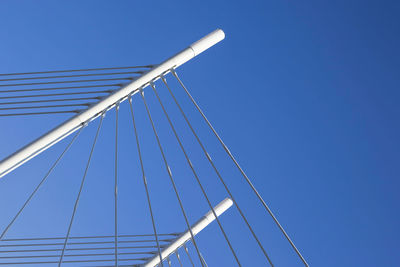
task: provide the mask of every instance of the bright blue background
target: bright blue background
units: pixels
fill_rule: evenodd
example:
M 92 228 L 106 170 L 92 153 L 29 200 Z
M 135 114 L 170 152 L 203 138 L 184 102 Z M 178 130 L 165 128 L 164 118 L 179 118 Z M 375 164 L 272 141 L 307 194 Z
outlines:
M 210 119 L 308 261 L 313 266 L 397 266 L 400 260 L 398 251 L 400 148 L 399 105 L 399 3 L 389 1 L 196 1 L 159 2 L 149 1 L 3 1 L 0 5 L 0 73 L 158 63 L 219 26 L 226 32 L 226 40 L 180 68 L 181 76 Z M 23 215 L 9 232 L 9 236 L 64 235 L 97 122 L 90 125 Z M 106 117 L 73 228 L 73 234 L 113 232 L 113 185 L 114 111 Z M 253 196 L 177 85 L 170 76 L 171 82 L 215 160 L 245 210 L 276 266 L 301 266 L 300 262 Z M 127 104 L 121 108 L 120 191 L 121 233 L 151 233 Z M 186 229 L 169 185 L 141 102 L 136 98 L 139 121 L 148 174 L 161 232 L 179 231 Z M 0 229 L 4 228 L 67 142 L 63 142 L 0 180 Z M 0 156 L 4 157 L 65 119 L 65 115 L 47 117 L 1 119 Z M 193 222 L 209 209 L 193 181 L 184 178 L 184 162 L 165 121 L 158 124 L 170 156 L 171 165 Z M 234 209 L 221 218 L 244 266 L 261 266 L 266 263 Z M 215 223 L 199 235 L 199 244 L 210 266 L 235 266 Z M 188 137 L 185 144 L 193 154 L 193 161 L 204 178 L 214 205 L 226 196 L 204 160 L 194 141 Z M 150 90 L 146 94 L 157 118 L 164 119 Z M 162 94 L 176 118 L 180 118 L 164 89 Z

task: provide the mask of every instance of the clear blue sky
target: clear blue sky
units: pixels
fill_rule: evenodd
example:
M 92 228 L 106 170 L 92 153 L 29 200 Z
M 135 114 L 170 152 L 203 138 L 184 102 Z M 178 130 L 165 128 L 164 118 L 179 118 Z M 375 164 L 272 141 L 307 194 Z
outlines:
M 397 266 L 400 261 L 398 250 L 399 230 L 400 143 L 399 72 L 400 68 L 399 3 L 392 1 L 139 1 L 4 1 L 0 2 L 0 73 L 91 67 L 136 65 L 158 63 L 214 29 L 223 28 L 227 38 L 215 47 L 181 67 L 179 72 L 190 90 L 308 261 L 313 266 Z M 8 236 L 64 235 L 98 120 L 87 128 L 46 185 L 10 231 Z M 72 231 L 73 235 L 109 233 L 113 231 L 113 187 L 114 112 L 110 112 L 106 117 Z M 301 266 L 300 262 L 243 182 L 181 90 L 170 78 L 174 88 L 184 104 L 211 153 L 249 217 L 276 266 Z M 124 233 L 151 233 L 127 104 L 121 108 L 120 189 L 120 231 Z M 175 201 L 139 99 L 138 106 L 147 169 L 161 232 L 183 231 L 185 226 Z M 62 142 L 4 178 L 0 180 L 0 229 L 4 228 L 67 142 Z M 193 222 L 208 210 L 188 170 L 151 91 L 146 94 L 157 118 L 176 178 Z M 0 119 L 0 156 L 4 157 L 67 118 L 64 114 L 49 117 Z M 221 218 L 244 266 L 263 266 L 265 262 L 234 208 Z M 215 223 L 199 235 L 199 244 L 210 266 L 235 266 Z M 193 160 L 204 180 L 214 205 L 227 196 L 207 165 L 193 139 L 187 137 L 185 145 L 192 151 Z M 169 98 L 171 114 L 179 118 Z M 165 89 L 161 94 L 168 99 Z

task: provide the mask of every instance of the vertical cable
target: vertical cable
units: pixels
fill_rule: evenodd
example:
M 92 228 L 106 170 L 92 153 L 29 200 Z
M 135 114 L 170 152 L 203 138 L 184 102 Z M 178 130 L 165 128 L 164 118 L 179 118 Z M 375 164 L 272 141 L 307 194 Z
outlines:
M 210 201 L 204 188 L 197 174 L 181 141 L 169 116 L 165 108 L 153 83 L 151 83 L 151 86 L 165 115 L 174 134 L 185 157 L 187 162 L 190 167 L 193 174 L 209 206 L 212 211 L 214 216 L 225 239 L 238 265 L 241 266 L 241 265 L 237 256 L 229 240 L 215 211 L 213 206 Z M 165 83 L 163 76 L 162 79 Z
M 115 108 L 116 112 L 116 117 L 115 144 L 115 170 L 114 191 L 114 214 L 115 240 L 114 238 L 115 244 L 115 266 L 118 266 L 118 204 L 117 200 L 118 188 L 117 189 L 118 181 L 118 119 L 119 103 L 117 103 Z
M 135 120 L 132 103 L 132 99 L 130 95 L 128 98 L 130 106 L 131 113 L 133 125 L 135 136 L 138 154 L 141 168 L 143 181 L 146 193 L 147 200 L 152 223 L 152 225 L 157 246 L 158 252 L 160 258 L 160 262 L 161 266 L 164 266 L 158 237 L 153 213 L 151 204 L 149 191 L 148 189 L 147 180 L 144 169 L 140 146 Z
M 0 241 L 1 241 L 9 229 L 30 201 L 42 185 L 47 179 L 58 163 L 63 157 L 64 155 L 69 149 L 81 132 L 83 128 L 84 127 L 81 127 L 60 155 L 50 168 L 46 174 L 31 194 L 17 213 L 12 220 L 7 226 L 4 230 L 0 236 Z
M 180 265 L 180 267 L 183 267 L 183 264 L 182 264 L 178 250 L 176 250 L 175 254 L 177 258 Z
M 94 140 L 89 156 L 86 166 L 85 170 L 81 183 L 80 187 L 79 192 L 76 199 L 72 215 L 70 221 L 66 237 L 63 246 L 62 252 L 58 263 L 58 267 L 60 267 L 64 256 L 65 250 L 67 244 L 74 218 L 76 212 L 80 197 L 84 184 L 87 173 L 91 160 L 93 153 L 98 137 L 102 124 L 104 116 L 104 112 L 101 117 L 97 131 Z
M 201 255 L 202 261 L 203 261 L 206 267 L 208 267 L 208 266 L 202 254 Z
M 225 189 L 234 203 L 240 214 L 253 236 L 264 255 L 271 266 L 274 266 L 269 256 L 259 240 L 259 239 L 255 233 L 247 219 L 239 206 L 230 190 L 221 175 L 219 171 L 212 160 L 207 151 L 196 132 L 190 122 L 186 115 L 181 106 L 178 102 L 175 96 L 167 83 L 165 78 L 163 77 L 162 76 L 162 80 L 166 86 L 170 94 L 181 113 L 196 139 L 207 159 L 213 168 L 218 177 L 220 181 L 223 185 Z
M 188 257 L 190 262 L 191 262 L 192 266 L 194 267 L 194 264 L 192 259 L 190 255 L 187 247 L 185 243 L 183 246 L 184 246 L 184 249 Z
M 217 138 L 224 149 L 236 166 L 248 184 L 256 195 L 259 200 L 267 211 L 278 227 L 288 241 L 299 257 L 305 266 L 309 266 L 305 259 L 303 257 L 300 252 L 295 245 L 288 235 L 275 216 L 272 211 L 258 192 L 257 190 L 243 170 L 238 163 L 230 151 L 222 140 L 203 112 L 191 95 L 188 90 L 178 76 L 174 69 L 170 70 L 182 87 L 191 100 L 191 101 L 204 119 L 209 127 Z
M 201 261 L 200 251 L 199 250 L 196 242 L 194 238 L 194 236 L 185 211 L 180 197 L 177 188 L 173 179 L 171 170 L 166 159 L 166 157 L 162 148 L 160 140 L 158 135 L 148 107 L 147 102 L 144 96 L 142 88 L 140 92 L 140 93 L 144 103 L 148 117 L 151 123 L 154 134 L 159 148 L 170 180 L 172 185 L 178 201 L 183 215 L 187 226 L 191 236 L 191 238 L 196 249 L 198 256 L 203 267 L 204 267 L 204 265 Z

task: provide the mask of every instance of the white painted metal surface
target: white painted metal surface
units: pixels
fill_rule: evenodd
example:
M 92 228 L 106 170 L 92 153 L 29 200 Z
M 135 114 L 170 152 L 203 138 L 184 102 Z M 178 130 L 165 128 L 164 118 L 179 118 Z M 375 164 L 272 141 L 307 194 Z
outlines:
M 155 81 L 163 74 L 168 73 L 170 69 L 178 67 L 212 46 L 224 39 L 225 35 L 222 30 L 217 29 L 177 54 L 166 60 L 116 92 L 90 107 L 86 110 L 70 119 L 24 147 L 0 162 L 0 178 L 56 143 L 75 131 L 98 116 L 104 111 L 114 106 L 116 102 L 122 101 L 126 99 L 128 95 L 138 92 L 140 88 L 146 87 L 151 81 Z
M 161 253 L 162 259 L 166 258 L 173 253 L 191 239 L 191 235 L 188 229 L 187 231 L 183 233 L 174 241 L 164 249 L 163 249 Z M 194 236 L 201 231 L 212 222 L 215 220 L 215 216 L 213 214 L 212 210 L 211 210 L 206 214 L 191 227 Z M 226 198 L 213 209 L 218 217 L 228 209 L 232 206 L 233 202 L 230 198 Z M 157 254 L 142 266 L 147 267 L 154 267 L 160 263 L 160 259 L 159 254 Z

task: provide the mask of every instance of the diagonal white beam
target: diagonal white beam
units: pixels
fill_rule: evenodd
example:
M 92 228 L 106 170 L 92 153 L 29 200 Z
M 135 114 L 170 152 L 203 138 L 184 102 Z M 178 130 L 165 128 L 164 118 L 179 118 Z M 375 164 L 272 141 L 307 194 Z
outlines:
M 151 81 L 155 81 L 163 74 L 167 73 L 170 69 L 178 67 L 209 48 L 224 39 L 225 35 L 222 30 L 217 29 L 191 45 L 185 49 L 156 66 L 141 76 L 104 99 L 95 104 L 79 114 L 78 114 L 52 130 L 22 148 L 0 162 L 0 178 L 56 143 L 75 131 L 98 116 L 104 111 L 114 106 L 116 102 L 122 101 L 126 99 L 128 95 L 138 92 L 140 88 L 148 86 Z
M 183 233 L 179 236 L 166 247 L 161 252 L 162 259 L 166 259 L 170 255 L 173 253 L 191 239 L 191 235 L 188 229 L 187 231 Z M 201 231 L 216 219 L 211 209 L 210 211 L 194 224 L 191 227 L 194 236 Z M 218 217 L 228 209 L 232 206 L 233 202 L 230 198 L 227 198 L 222 201 L 214 208 L 215 212 Z M 157 254 L 142 266 L 145 267 L 152 267 L 157 266 L 160 262 L 160 258 L 159 254 Z

